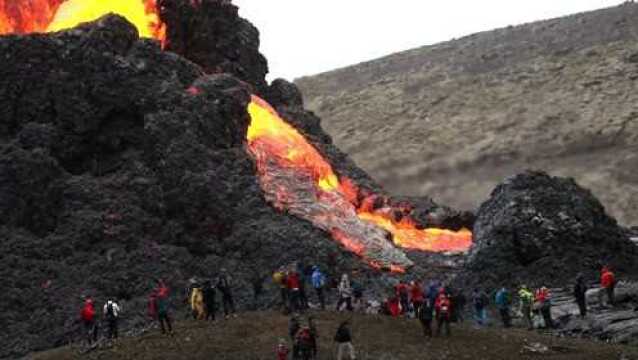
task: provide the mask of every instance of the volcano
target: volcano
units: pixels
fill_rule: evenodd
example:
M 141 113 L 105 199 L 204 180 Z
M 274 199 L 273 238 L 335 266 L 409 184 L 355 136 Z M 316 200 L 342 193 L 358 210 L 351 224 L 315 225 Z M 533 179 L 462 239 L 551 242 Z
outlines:
M 397 247 L 423 251 L 467 251 L 472 243 L 471 232 L 466 229 L 455 231 L 436 228 L 425 229 L 409 216 L 410 206 L 394 207 L 384 200 L 380 206 L 376 207 L 377 194 L 371 193 L 362 198 L 358 186 L 347 176 L 340 180 L 326 159 L 296 130 L 282 119 L 266 101 L 255 96 L 247 109 L 252 119 L 247 134 L 249 149 L 257 164 L 261 184 L 269 202 L 279 210 L 285 210 L 332 234 L 333 238 L 351 251 L 361 256 L 373 267 L 402 271 L 413 264 Z M 93 20 L 107 13 L 114 13 L 123 16 L 136 27 L 140 36 L 159 40 L 164 45 L 166 41 L 166 24 L 160 18 L 160 10 L 155 0 L 123 1 L 113 1 L 109 2 L 68 0 L 63 2 L 48 0 L 31 8 L 5 4 L 3 28 L 20 33 L 42 31 L 50 32 L 73 27 L 80 23 Z M 199 3 L 190 3 L 196 11 L 204 11 Z M 162 6 L 165 15 L 170 5 L 167 1 Z
M 147 6 L 132 6 L 143 21 L 115 7 L 107 10 L 110 14 L 96 19 L 78 15 L 76 28 L 54 31 L 52 27 L 73 2 L 50 3 L 36 10 L 1 2 L 3 30 L 8 35 L 0 37 L 0 54 L 5 62 L 0 70 L 0 247 L 0 274 L 3 278 L 0 321 L 7 326 L 0 330 L 1 357 L 21 355 L 30 351 L 63 344 L 79 330 L 75 312 L 81 295 L 116 296 L 130 309 L 142 308 L 153 277 L 161 277 L 174 288 L 180 288 L 190 276 L 210 277 L 222 266 L 234 275 L 239 304 L 247 304 L 252 284 L 263 282 L 274 268 L 297 261 L 323 266 L 334 278 L 343 271 L 358 270 L 371 293 L 383 290 L 381 269 L 396 271 L 424 271 L 422 255 L 467 250 L 471 243 L 472 215 L 437 205 L 429 198 L 393 199 L 341 152 L 321 128 L 319 119 L 303 109 L 303 101 L 296 87 L 282 79 L 266 84 L 267 63 L 258 50 L 258 31 L 238 14 L 237 8 L 225 1 L 192 1 L 164 0 L 150 13 Z M 121 325 L 132 330 L 146 322 L 141 314 L 129 314 Z M 42 312 L 35 320 L 24 313 L 24 299 L 30 299 L 29 307 Z M 264 307 L 274 304 L 276 292 L 268 292 Z M 149 30 L 165 27 L 164 38 Z

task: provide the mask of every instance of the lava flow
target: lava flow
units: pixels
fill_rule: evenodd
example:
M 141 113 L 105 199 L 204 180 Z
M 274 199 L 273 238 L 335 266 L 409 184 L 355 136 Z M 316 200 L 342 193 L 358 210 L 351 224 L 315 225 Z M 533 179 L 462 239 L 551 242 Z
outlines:
M 361 256 L 374 266 L 400 271 L 412 263 L 396 246 L 408 249 L 437 252 L 450 251 L 466 251 L 472 243 L 472 233 L 468 230 L 455 231 L 433 228 L 420 230 L 409 216 L 402 216 L 401 220 L 396 220 L 391 207 L 373 207 L 372 195 L 359 202 L 359 190 L 349 178 L 339 179 L 330 165 L 312 145 L 295 129 L 281 118 L 272 107 L 254 95 L 248 109 L 251 121 L 247 136 L 249 149 L 256 162 L 262 187 L 268 200 L 277 208 L 310 221 L 316 226 L 330 232 L 335 240 L 351 251 Z
M 136 26 L 141 37 L 154 38 L 164 43 L 166 36 L 166 28 L 160 19 L 156 0 L 21 0 L 0 0 L 0 35 L 10 33 L 23 34 L 37 32 L 52 32 L 71 28 L 81 23 L 91 21 L 109 13 L 119 14 Z

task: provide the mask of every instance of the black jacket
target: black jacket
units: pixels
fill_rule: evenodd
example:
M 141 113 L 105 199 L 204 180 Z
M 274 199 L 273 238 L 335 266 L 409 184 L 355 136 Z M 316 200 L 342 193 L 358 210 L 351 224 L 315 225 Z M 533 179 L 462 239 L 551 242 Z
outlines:
M 586 295 L 587 287 L 582 280 L 578 280 L 574 288 L 574 294 L 573 292 L 574 297 L 578 300 L 584 300 Z
M 334 338 L 335 342 L 340 343 L 344 343 L 351 342 L 352 340 L 351 333 L 349 328 L 347 324 L 341 324 L 336 333 Z

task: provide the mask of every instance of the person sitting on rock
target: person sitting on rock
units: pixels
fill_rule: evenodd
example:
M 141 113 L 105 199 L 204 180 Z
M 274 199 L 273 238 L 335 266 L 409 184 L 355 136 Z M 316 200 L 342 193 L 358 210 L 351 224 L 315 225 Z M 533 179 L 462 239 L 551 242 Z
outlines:
M 616 283 L 615 274 L 611 270 L 609 266 L 603 266 L 601 272 L 600 282 L 601 286 L 601 290 L 599 293 L 599 302 L 602 307 L 603 303 L 602 299 L 604 294 L 608 295 L 607 296 L 608 306 L 615 306 L 615 289 Z
M 574 287 L 573 294 L 578 305 L 581 318 L 586 318 L 587 308 L 586 299 L 587 285 L 585 284 L 583 275 L 580 273 L 577 277 L 575 286 Z

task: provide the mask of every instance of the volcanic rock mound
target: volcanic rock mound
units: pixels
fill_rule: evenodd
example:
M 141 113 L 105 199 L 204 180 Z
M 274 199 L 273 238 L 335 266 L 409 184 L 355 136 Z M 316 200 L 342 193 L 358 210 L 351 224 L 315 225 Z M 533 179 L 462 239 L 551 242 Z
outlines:
M 578 273 L 582 272 L 594 279 L 601 263 L 609 264 L 624 276 L 638 274 L 637 249 L 629 240 L 613 218 L 609 217 L 600 203 L 590 192 L 582 188 L 571 179 L 552 177 L 542 172 L 527 172 L 508 179 L 493 191 L 490 198 L 480 206 L 474 228 L 475 242 L 470 252 L 465 277 L 475 283 L 497 286 L 504 283 L 518 284 L 522 281 L 538 285 L 553 285 L 562 286 L 572 281 Z

